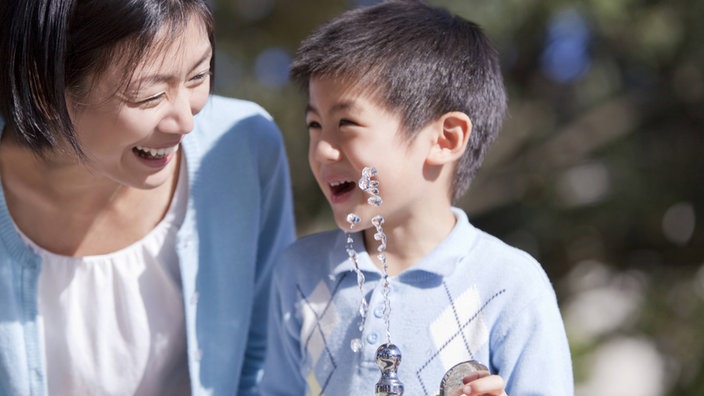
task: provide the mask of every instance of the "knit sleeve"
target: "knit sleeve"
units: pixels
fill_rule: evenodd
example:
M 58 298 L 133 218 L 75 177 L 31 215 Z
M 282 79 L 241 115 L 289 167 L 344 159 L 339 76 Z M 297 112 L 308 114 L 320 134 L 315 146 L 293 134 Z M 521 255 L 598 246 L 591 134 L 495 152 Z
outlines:
M 499 374 L 506 382 L 506 393 L 512 395 L 570 396 L 574 394 L 571 357 L 565 331 L 554 292 L 551 288 L 539 287 L 533 298 L 527 301 L 521 309 L 509 313 L 500 320 L 501 325 L 497 329 L 496 335 L 491 342 L 491 364 L 495 374 Z
M 300 347 L 300 324 L 294 312 L 289 312 L 293 308 L 295 295 L 289 295 L 294 292 L 285 286 L 291 283 L 283 281 L 288 278 L 284 270 L 276 275 L 273 284 L 269 316 L 269 325 L 267 353 L 263 376 L 260 386 L 260 395 L 265 396 L 271 395 L 280 396 L 301 396 L 305 394 L 306 386 L 300 371 L 302 358 Z
M 288 165 L 281 134 L 274 123 L 264 118 L 255 120 L 261 125 L 256 125 L 257 134 L 252 137 L 257 140 L 251 144 L 257 151 L 259 178 L 261 186 L 260 201 L 260 215 L 256 262 L 255 292 L 249 335 L 238 395 L 256 394 L 253 390 L 260 379 L 266 349 L 268 312 L 273 266 L 279 255 L 295 238 L 295 232 Z

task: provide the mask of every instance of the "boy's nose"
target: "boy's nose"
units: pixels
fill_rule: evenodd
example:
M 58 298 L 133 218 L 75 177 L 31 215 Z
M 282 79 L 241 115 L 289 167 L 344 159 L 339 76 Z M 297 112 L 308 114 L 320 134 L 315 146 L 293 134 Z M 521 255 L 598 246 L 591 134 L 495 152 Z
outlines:
M 339 160 L 341 155 L 340 150 L 329 141 L 327 140 L 322 139 L 315 141 L 311 141 L 310 150 L 310 154 L 312 158 L 318 162 L 331 162 Z

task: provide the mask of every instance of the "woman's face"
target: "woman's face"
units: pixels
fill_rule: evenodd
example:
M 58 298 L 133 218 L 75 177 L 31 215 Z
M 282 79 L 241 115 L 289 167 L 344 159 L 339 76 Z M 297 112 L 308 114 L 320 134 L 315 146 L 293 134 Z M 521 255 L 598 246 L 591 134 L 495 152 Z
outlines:
M 101 78 L 96 81 L 87 95 L 78 99 L 69 99 L 70 114 L 81 146 L 87 157 L 86 164 L 92 171 L 127 186 L 146 189 L 157 187 L 167 181 L 176 166 L 177 151 L 183 137 L 194 128 L 194 117 L 204 106 L 209 95 L 210 85 L 212 47 L 203 23 L 196 17 L 191 17 L 186 27 L 176 40 L 166 44 L 162 51 L 156 51 L 137 68 L 127 89 L 123 89 L 125 76 L 119 61 L 112 64 Z

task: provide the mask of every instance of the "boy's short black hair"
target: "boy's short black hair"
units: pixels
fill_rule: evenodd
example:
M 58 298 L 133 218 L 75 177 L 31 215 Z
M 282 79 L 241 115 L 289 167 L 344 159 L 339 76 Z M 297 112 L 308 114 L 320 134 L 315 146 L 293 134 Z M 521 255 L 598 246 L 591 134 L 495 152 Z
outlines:
M 500 130 L 506 108 L 506 97 L 497 53 L 478 25 L 440 8 L 431 6 L 420 0 L 391 0 L 373 6 L 347 11 L 321 26 L 301 44 L 291 68 L 291 78 L 307 90 L 310 79 L 316 77 L 331 77 L 356 84 L 359 88 L 376 96 L 382 106 L 401 114 L 403 128 L 409 140 L 428 123 L 448 112 L 459 111 L 468 115 L 473 123 L 467 150 L 457 165 L 452 194 L 455 201 L 468 189 L 471 180 L 480 166 L 485 152 Z

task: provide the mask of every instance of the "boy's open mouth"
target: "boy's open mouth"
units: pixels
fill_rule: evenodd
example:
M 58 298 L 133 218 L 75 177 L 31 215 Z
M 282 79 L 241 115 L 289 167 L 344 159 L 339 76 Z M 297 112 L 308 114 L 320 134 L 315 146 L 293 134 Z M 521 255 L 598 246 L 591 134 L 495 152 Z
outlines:
M 352 191 L 356 187 L 356 183 L 351 181 L 342 181 L 338 182 L 334 182 L 329 184 L 331 191 L 333 195 L 340 195 Z

